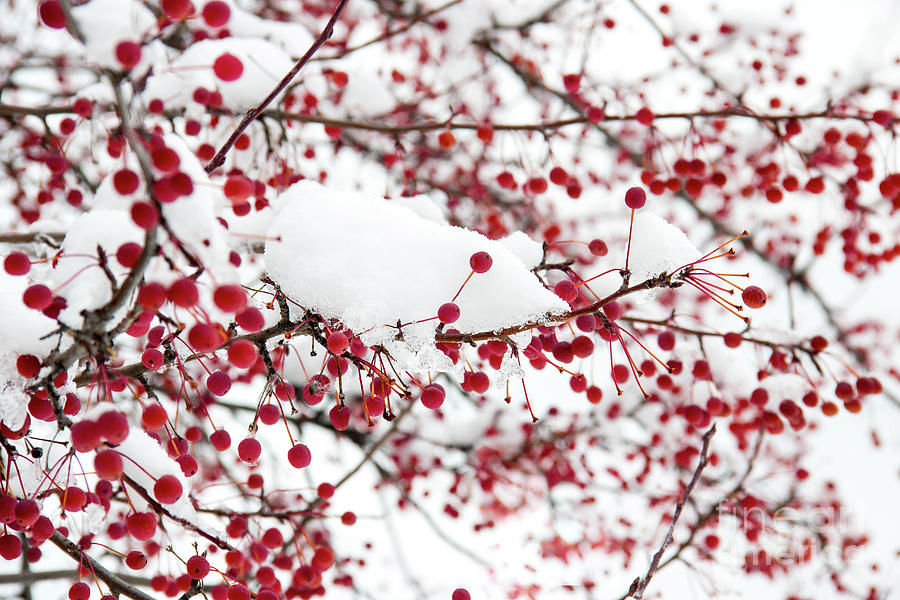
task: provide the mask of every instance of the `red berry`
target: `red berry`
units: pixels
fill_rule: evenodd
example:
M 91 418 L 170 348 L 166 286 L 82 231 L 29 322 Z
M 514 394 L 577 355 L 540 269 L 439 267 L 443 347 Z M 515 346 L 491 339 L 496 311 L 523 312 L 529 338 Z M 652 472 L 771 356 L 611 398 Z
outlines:
M 445 398 L 445 392 L 443 387 L 438 384 L 432 383 L 425 387 L 421 395 L 421 402 L 426 408 L 433 409 L 439 408 L 442 404 Z
M 87 118 L 92 114 L 93 110 L 93 102 L 86 98 L 77 98 L 73 104 L 73 111 L 80 116 Z
M 180 278 L 171 284 L 167 292 L 167 298 L 176 305 L 182 307 L 186 308 L 196 305 L 199 299 L 199 295 L 196 284 L 191 278 Z
M 260 407 L 258 414 L 260 420 L 263 424 L 272 425 L 276 423 L 280 420 L 281 412 L 276 404 L 266 404 Z
M 549 174 L 550 181 L 556 185 L 564 186 L 568 183 L 569 177 L 568 173 L 562 168 L 558 166 L 552 168 Z
M 230 390 L 231 384 L 231 380 L 227 374 L 222 371 L 216 371 L 207 377 L 207 388 L 213 395 L 221 397 L 225 395 Z
M 127 242 L 118 247 L 116 254 L 116 259 L 123 267 L 130 268 L 135 265 L 143 249 L 140 244 L 133 242 Z
M 807 182 L 805 186 L 805 190 L 813 194 L 818 194 L 824 191 L 825 184 L 823 177 L 814 177 Z
M 146 311 L 154 313 L 159 310 L 165 302 L 167 294 L 163 285 L 156 282 L 150 282 L 143 285 L 138 292 L 137 301 Z
M 218 451 L 223 452 L 229 448 L 231 443 L 231 438 L 227 431 L 223 429 L 214 431 L 210 436 L 209 440 L 212 446 Z
M 337 331 L 333 331 L 327 338 L 326 343 L 329 351 L 336 355 L 342 355 L 349 349 L 349 340 L 343 332 Z
M 439 144 L 442 149 L 447 150 L 451 148 L 455 145 L 456 141 L 454 136 L 452 132 L 448 131 L 444 131 L 439 134 L 438 139 Z
M 594 350 L 594 342 L 587 336 L 578 336 L 573 339 L 571 344 L 573 352 L 578 358 L 586 358 L 592 354 Z
M 141 201 L 137 201 L 132 204 L 131 211 L 131 215 L 132 219 L 137 226 L 145 230 L 151 229 L 155 227 L 159 224 L 160 216 L 156 207 L 152 203 Z
M 17 501 L 13 512 L 16 523 L 24 528 L 31 527 L 37 521 L 40 516 L 40 509 L 37 503 L 31 499 L 22 499 Z
M 0 556 L 6 560 L 11 561 L 18 558 L 21 554 L 22 548 L 22 544 L 20 539 L 16 534 L 8 533 L 0 537 Z
M 72 444 L 75 449 L 79 452 L 87 452 L 94 449 L 101 441 L 100 431 L 95 422 L 90 420 L 84 420 L 73 424 L 70 429 Z
M 142 50 L 140 45 L 132 41 L 122 41 L 117 44 L 115 48 L 115 55 L 117 60 L 125 70 L 130 70 L 140 62 Z
M 161 367 L 165 361 L 163 353 L 155 348 L 148 348 L 142 353 L 141 360 L 144 367 L 151 370 L 155 370 Z
M 25 253 L 18 251 L 13 251 L 4 259 L 4 268 L 7 273 L 14 276 L 21 276 L 27 274 L 30 270 L 31 261 Z
M 180 158 L 176 152 L 170 148 L 166 147 L 161 147 L 151 151 L 151 159 L 155 168 L 165 173 L 172 173 L 176 171 L 180 165 Z M 172 180 L 167 180 L 170 184 Z
M 141 570 L 147 565 L 147 559 L 143 552 L 136 550 L 132 550 L 126 555 L 125 562 L 128 567 L 133 570 Z
M 631 187 L 626 191 L 625 198 L 625 202 L 628 207 L 634 210 L 640 209 L 645 205 L 647 197 L 646 198 L 646 193 L 643 188 L 637 187 Z
M 256 346 L 248 340 L 244 339 L 237 339 L 228 346 L 227 353 L 229 362 L 236 367 L 241 368 L 249 368 L 256 362 L 258 355 Z
M 330 382 L 329 378 L 324 375 L 317 375 L 310 378 L 310 380 L 304 387 L 302 391 L 303 398 L 308 404 L 313 405 L 318 404 L 323 398 L 328 389 Z
M 230 82 L 239 79 L 243 72 L 243 64 L 237 57 L 229 53 L 224 53 L 214 60 L 213 69 L 216 76 L 223 81 Z
M 669 331 L 664 331 L 658 335 L 657 342 L 661 350 L 669 351 L 673 349 L 675 344 L 675 337 L 673 333 Z
M 763 307 L 767 301 L 767 295 L 759 286 L 748 286 L 742 293 L 742 300 L 749 308 L 757 309 Z
M 451 600 L 471 600 L 470 593 L 466 589 L 462 588 L 457 588 L 452 592 Z
M 259 441 L 254 438 L 245 438 L 238 444 L 238 455 L 244 462 L 251 463 L 255 462 L 259 457 L 261 453 L 261 445 Z
M 655 117 L 654 113 L 648 108 L 645 107 L 638 110 L 635 116 L 636 121 L 646 126 L 650 125 Z
M 265 324 L 264 318 L 260 310 L 254 307 L 248 307 L 238 313 L 237 314 L 235 319 L 237 324 L 244 329 L 251 332 L 255 332 L 261 330 Z
M 167 420 L 167 415 L 165 409 L 158 404 L 150 404 L 144 408 L 141 419 L 143 427 L 148 430 L 153 431 L 157 430 L 164 426 Z
M 223 186 L 223 191 L 226 197 L 233 203 L 247 199 L 253 192 L 253 185 L 249 178 L 243 175 L 230 175 Z
M 126 518 L 126 527 L 129 534 L 137 540 L 146 541 L 153 537 L 156 531 L 157 523 L 156 516 L 152 513 L 147 512 L 143 513 L 133 513 Z M 134 564 L 140 564 L 140 560 L 134 560 Z M 146 559 L 142 562 L 146 566 Z M 142 567 L 131 567 L 134 568 L 144 568 Z
M 890 126 L 894 119 L 894 116 L 892 112 L 887 110 L 876 110 L 873 114 L 873 121 L 886 128 Z
M 167 473 L 159 478 L 154 485 L 154 495 L 159 502 L 163 504 L 171 504 L 175 502 L 181 497 L 183 489 L 179 479 L 175 476 Z
M 218 308 L 225 312 L 235 313 L 245 309 L 247 298 L 242 286 L 235 284 L 225 284 L 217 287 L 214 292 L 213 297 L 214 302 Z
M 193 8 L 190 0 L 162 0 L 160 6 L 166 16 L 173 20 L 181 20 L 187 17 L 192 12 Z
M 329 418 L 334 428 L 339 431 L 343 431 L 348 428 L 351 414 L 349 407 L 345 406 L 340 406 L 334 405 L 329 412 Z
M 558 282 L 554 287 L 554 293 L 566 302 L 572 302 L 577 298 L 578 294 L 577 288 L 575 286 L 570 280 L 565 279 Z
M 220 0 L 212 0 L 204 5 L 202 12 L 202 16 L 207 25 L 215 28 L 222 27 L 227 23 L 230 18 L 230 7 L 224 2 Z
M 769 397 L 768 391 L 763 388 L 757 388 L 752 391 L 749 399 L 752 404 L 759 406 L 763 406 L 767 404 Z
M 43 310 L 49 307 L 53 301 L 53 295 L 50 289 L 41 284 L 35 284 L 28 287 L 23 294 L 23 303 L 29 308 L 36 310 Z
M 581 86 L 581 75 L 577 74 L 564 74 L 563 77 L 563 83 L 566 90 L 568 92 L 571 94 L 575 94 Z
M 24 377 L 29 379 L 35 377 L 39 373 L 41 366 L 40 360 L 36 356 L 28 354 L 18 356 L 16 363 L 16 367 L 19 374 Z
M 485 273 L 491 268 L 493 260 L 488 252 L 480 251 L 473 254 L 470 258 L 470 265 L 473 271 L 477 273 Z
M 293 467 L 299 469 L 307 467 L 311 462 L 311 454 L 307 446 L 301 443 L 296 443 L 288 452 L 288 461 Z
M 207 323 L 197 323 L 192 326 L 188 332 L 188 342 L 197 352 L 204 353 L 209 353 L 213 351 L 218 347 L 222 340 L 221 336 L 216 327 Z
M 311 565 L 313 569 L 320 573 L 327 571 L 334 563 L 335 558 L 334 553 L 328 546 L 321 546 L 316 549 L 313 557 L 311 561 Z
M 127 418 L 123 413 L 116 410 L 108 410 L 101 414 L 97 419 L 97 426 L 102 439 L 112 444 L 119 444 L 127 438 L 129 433 L 129 424 Z
M 476 132 L 478 138 L 485 144 L 489 144 L 493 140 L 494 134 L 494 130 L 492 126 L 485 124 L 481 124 L 483 125 L 478 126 Z
M 812 337 L 810 341 L 810 345 L 814 352 L 820 352 L 827 348 L 828 344 L 827 339 L 820 335 Z
M 195 555 L 189 558 L 186 563 L 186 572 L 192 579 L 197 580 L 203 579 L 210 572 L 210 567 L 206 557 Z
M 366 412 L 369 417 L 379 417 L 385 412 L 385 406 L 383 398 L 379 395 L 368 395 L 363 399 Z
M 497 182 L 500 187 L 506 189 L 513 189 L 517 186 L 513 174 L 508 171 L 505 171 L 500 173 L 497 177 Z
M 450 324 L 455 322 L 459 319 L 460 311 L 459 306 L 452 302 L 448 302 L 441 305 L 438 310 L 437 315 L 440 321 L 445 324 Z
M 68 591 L 68 596 L 69 600 L 89 600 L 91 590 L 89 585 L 84 582 L 77 582 L 72 584 Z
M 96 454 L 94 458 L 94 465 L 97 476 L 105 480 L 115 481 L 122 475 L 123 467 L 123 462 L 121 457 L 116 450 L 106 449 Z
M 723 336 L 723 340 L 726 346 L 730 348 L 735 348 L 739 346 L 742 342 L 742 338 L 740 334 L 733 332 L 728 332 Z
M 124 168 L 113 174 L 113 186 L 120 195 L 127 195 L 132 194 L 138 189 L 140 182 L 138 175 L 134 171 Z
M 65 16 L 59 4 L 58 0 L 44 0 L 39 7 L 39 15 L 42 22 L 47 26 L 56 29 L 61 29 L 65 28 L 66 24 Z
M 605 242 L 599 239 L 593 239 L 589 244 L 589 249 L 592 254 L 598 256 L 605 256 L 608 252 L 608 248 Z

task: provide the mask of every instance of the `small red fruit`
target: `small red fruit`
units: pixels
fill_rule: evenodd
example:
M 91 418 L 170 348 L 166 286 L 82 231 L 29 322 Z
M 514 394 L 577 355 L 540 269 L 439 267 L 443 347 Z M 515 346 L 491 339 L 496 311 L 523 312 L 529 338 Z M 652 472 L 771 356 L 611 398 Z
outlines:
M 115 55 L 117 60 L 125 70 L 129 70 L 138 64 L 141 58 L 142 49 L 138 43 L 131 41 L 122 41 L 117 44 L 115 48 Z
M 18 251 L 12 251 L 4 260 L 4 268 L 7 273 L 14 276 L 21 276 L 27 274 L 30 270 L 31 261 L 25 253 Z
M 440 321 L 445 324 L 451 324 L 457 321 L 460 315 L 460 309 L 454 302 L 447 302 L 439 307 L 437 314 Z
M 451 148 L 455 145 L 456 141 L 454 136 L 452 132 L 448 131 L 444 131 L 439 134 L 438 139 L 439 144 L 442 149 L 447 150 Z
M 301 443 L 296 443 L 288 452 L 288 461 L 293 467 L 299 469 L 307 467 L 311 462 L 311 454 L 307 446 Z
M 228 361 L 234 366 L 240 368 L 249 368 L 256 362 L 258 355 L 256 346 L 248 340 L 244 339 L 239 339 L 231 343 L 227 349 Z
M 202 12 L 202 17 L 208 26 L 216 28 L 222 27 L 227 23 L 230 18 L 230 7 L 224 2 L 220 0 L 212 0 L 204 5 Z
M 195 555 L 189 558 L 186 563 L 186 572 L 192 579 L 197 580 L 203 579 L 210 572 L 210 567 L 206 557 Z
M 328 349 L 331 353 L 339 356 L 345 353 L 349 347 L 349 340 L 343 332 L 337 331 L 333 331 L 328 337 L 326 341 Z
M 235 81 L 240 78 L 243 72 L 243 64 L 237 57 L 229 53 L 224 53 L 215 60 L 213 66 L 213 70 L 216 76 L 220 79 L 227 82 Z
M 28 287 L 23 294 L 23 303 L 29 308 L 42 311 L 50 306 L 53 301 L 53 294 L 49 288 L 41 284 L 35 284 Z
M 445 398 L 445 392 L 443 387 L 438 384 L 432 383 L 424 388 L 421 397 L 422 404 L 427 408 L 432 409 L 436 409 L 441 406 Z
M 254 438 L 246 438 L 240 442 L 238 446 L 238 455 L 244 462 L 251 463 L 256 462 L 261 453 L 261 445 L 259 441 Z
M 764 306 L 767 301 L 767 295 L 759 286 L 748 286 L 742 293 L 742 300 L 747 306 L 754 309 L 758 309 Z
M 646 198 L 646 193 L 641 187 L 631 187 L 626 191 L 625 198 L 625 202 L 628 207 L 634 210 L 640 209 L 645 205 L 647 197 Z
M 470 265 L 473 271 L 477 273 L 485 273 L 491 268 L 493 260 L 488 252 L 480 251 L 473 254 L 470 258 Z
M 227 374 L 222 371 L 216 371 L 207 377 L 207 388 L 213 395 L 221 397 L 228 393 L 231 387 L 231 380 Z
M 39 15 L 42 22 L 47 26 L 56 29 L 61 29 L 65 28 L 66 24 L 65 16 L 59 4 L 58 0 L 46 0 L 39 5 Z
M 175 476 L 167 473 L 159 478 L 154 485 L 154 495 L 159 502 L 163 504 L 171 504 L 175 502 L 181 497 L 183 489 L 179 479 Z

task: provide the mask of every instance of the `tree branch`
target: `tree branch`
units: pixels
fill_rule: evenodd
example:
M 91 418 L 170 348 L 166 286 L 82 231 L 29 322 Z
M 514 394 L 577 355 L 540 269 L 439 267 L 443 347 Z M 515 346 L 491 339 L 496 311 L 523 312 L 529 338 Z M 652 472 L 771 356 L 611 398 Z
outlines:
M 334 12 L 322 32 L 306 52 L 260 104 L 246 113 L 244 117 L 223 145 L 204 168 L 207 173 L 211 173 L 223 164 L 229 151 L 246 128 L 259 117 L 268 105 L 280 94 L 318 50 L 332 35 L 334 26 L 344 8 L 350 0 L 340 0 Z
M 715 424 L 704 434 L 697 467 L 676 505 L 670 525 L 662 544 L 652 558 L 651 563 L 645 576 L 641 579 L 636 579 L 625 598 L 632 596 L 637 600 L 641 599 L 658 567 L 666 549 L 672 541 L 675 527 L 681 514 L 682 510 L 708 461 L 708 451 L 710 441 L 716 430 L 716 426 Z
M 116 574 L 110 571 L 97 561 L 88 555 L 76 544 L 56 531 L 49 539 L 55 545 L 80 564 L 87 562 L 96 576 L 107 584 L 111 592 L 129 597 L 133 600 L 155 600 L 155 599 L 126 582 Z

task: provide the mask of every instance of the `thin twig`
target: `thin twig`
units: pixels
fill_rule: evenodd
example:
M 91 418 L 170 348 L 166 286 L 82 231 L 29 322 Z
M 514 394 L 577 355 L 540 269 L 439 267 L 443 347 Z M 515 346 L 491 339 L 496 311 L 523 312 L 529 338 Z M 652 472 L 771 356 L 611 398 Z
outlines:
M 89 563 L 94 574 L 98 578 L 106 583 L 111 592 L 129 597 L 133 600 L 155 600 L 154 598 L 126 582 L 117 575 L 107 569 L 97 561 L 86 554 L 80 547 L 57 531 L 48 539 L 55 545 L 80 564 Z
M 230 149 L 248 126 L 260 116 L 265 109 L 284 89 L 289 84 L 315 53 L 332 35 L 334 26 L 344 8 L 350 0 L 341 0 L 322 32 L 306 52 L 260 104 L 246 113 L 244 117 L 223 145 L 205 167 L 205 171 L 210 174 L 223 164 Z
M 645 591 L 658 567 L 666 549 L 672 541 L 675 527 L 681 514 L 682 510 L 708 461 L 708 451 L 710 441 L 716 430 L 716 426 L 714 423 L 711 428 L 704 434 L 697 467 L 676 505 L 670 525 L 662 544 L 652 558 L 651 563 L 645 576 L 641 579 L 636 579 L 626 597 L 631 596 L 638 600 L 642 598 Z

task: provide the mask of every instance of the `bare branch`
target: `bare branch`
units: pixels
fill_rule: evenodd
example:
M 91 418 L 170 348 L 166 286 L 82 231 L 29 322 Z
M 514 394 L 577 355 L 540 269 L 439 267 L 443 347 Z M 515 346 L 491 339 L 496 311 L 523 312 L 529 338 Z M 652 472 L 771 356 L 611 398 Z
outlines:
M 708 451 L 710 441 L 716 430 L 716 426 L 715 424 L 704 434 L 697 467 L 676 505 L 671 522 L 661 546 L 654 555 L 646 575 L 641 579 L 632 584 L 632 588 L 626 598 L 631 596 L 638 600 L 642 598 L 645 591 L 657 569 L 666 549 L 672 541 L 674 530 L 685 504 L 708 462 Z

